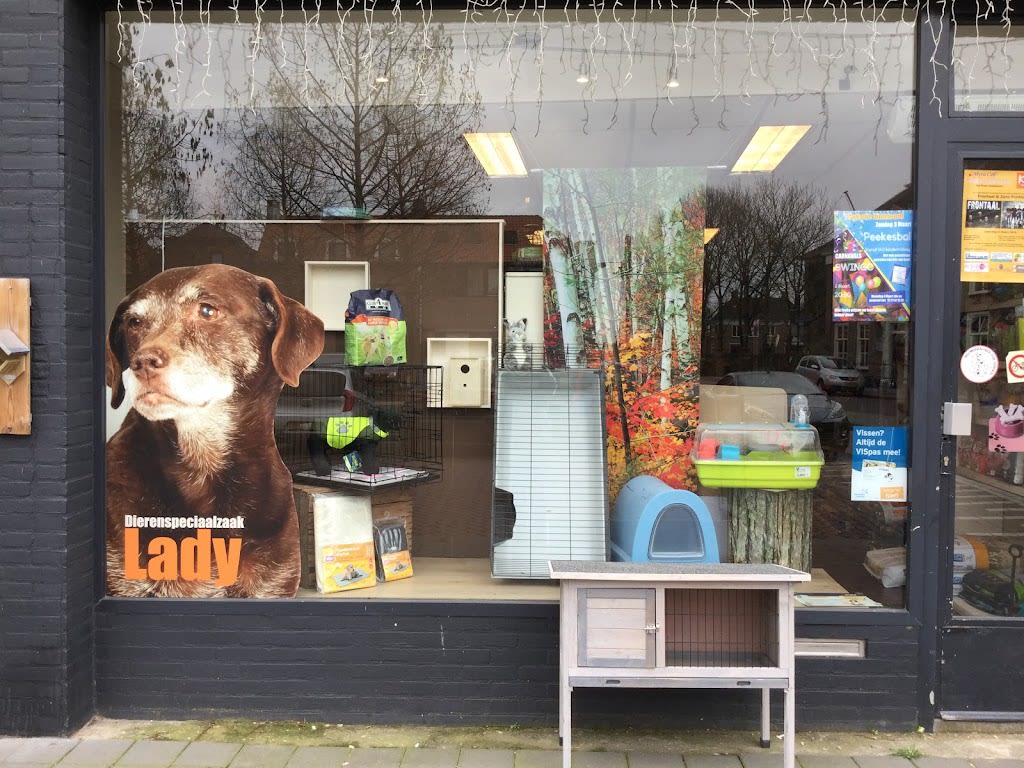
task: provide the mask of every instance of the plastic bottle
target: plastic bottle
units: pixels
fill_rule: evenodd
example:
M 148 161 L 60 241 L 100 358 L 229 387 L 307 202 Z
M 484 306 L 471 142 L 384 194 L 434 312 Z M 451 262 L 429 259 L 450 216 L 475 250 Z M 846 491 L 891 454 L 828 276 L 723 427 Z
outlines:
M 790 422 L 796 426 L 801 427 L 805 427 L 809 425 L 809 408 L 806 396 L 802 394 L 795 394 L 792 398 L 790 406 Z

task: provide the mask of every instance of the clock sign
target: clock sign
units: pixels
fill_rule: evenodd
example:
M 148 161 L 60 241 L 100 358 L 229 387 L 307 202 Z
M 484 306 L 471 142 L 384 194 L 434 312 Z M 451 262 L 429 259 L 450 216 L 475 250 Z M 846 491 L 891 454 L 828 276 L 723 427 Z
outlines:
M 975 345 L 963 352 L 960 363 L 961 372 L 969 382 L 981 384 L 989 381 L 997 374 L 999 367 L 999 358 L 997 353 L 990 347 L 983 345 Z

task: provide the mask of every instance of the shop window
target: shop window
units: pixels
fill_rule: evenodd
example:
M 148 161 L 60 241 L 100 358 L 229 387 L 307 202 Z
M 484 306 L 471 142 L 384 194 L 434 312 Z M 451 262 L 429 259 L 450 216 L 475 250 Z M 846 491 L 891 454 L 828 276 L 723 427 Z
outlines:
M 558 599 L 548 580 L 492 579 L 495 547 L 528 549 L 548 521 L 527 500 L 539 482 L 556 487 L 568 473 L 595 473 L 609 516 L 624 484 L 641 475 L 700 495 L 720 520 L 729 515 L 728 493 L 700 484 L 691 452 L 696 429 L 706 415 L 700 388 L 744 372 L 771 372 L 788 402 L 785 386 L 805 386 L 822 401 L 809 414 L 826 450 L 821 482 L 807 493 L 815 592 L 862 593 L 881 606 L 903 607 L 904 591 L 865 570 L 869 553 L 903 547 L 906 511 L 863 480 L 858 429 L 908 429 L 910 263 L 885 273 L 854 252 L 859 221 L 890 222 L 912 208 L 914 18 L 906 8 L 818 18 L 805 10 L 694 11 L 684 26 L 672 12 L 635 8 L 626 27 L 614 14 L 579 11 L 569 20 L 535 9 L 510 17 L 491 7 L 473 15 L 435 10 L 425 19 L 386 12 L 345 17 L 247 9 L 226 16 L 179 14 L 170 3 L 145 14 L 122 10 L 107 19 L 107 318 L 112 320 L 123 298 L 170 268 L 220 263 L 264 279 L 325 321 L 325 337 L 312 365 L 338 408 L 334 425 L 365 429 L 363 448 L 415 472 L 389 510 L 345 510 L 374 525 L 384 513 L 404 521 L 414 576 L 391 584 L 330 592 L 340 598 Z M 575 369 L 600 370 L 601 408 L 587 428 L 605 439 L 600 454 L 508 473 L 496 487 L 496 426 L 505 389 L 549 395 L 543 384 Z M 373 337 L 356 347 L 345 317 L 353 290 L 393 290 L 403 307 L 404 357 L 373 360 L 425 370 L 413 393 L 402 381 L 371 397 L 347 370 L 391 340 Z M 308 433 L 290 441 L 286 464 L 318 488 L 299 500 L 340 492 L 316 471 L 354 461 L 346 445 L 312 455 Z M 528 405 L 517 416 L 515 457 L 543 456 L 544 425 Z M 813 375 L 796 371 L 803 357 L 854 359 L 856 371 Z M 285 392 L 302 413 L 314 407 L 300 385 Z M 792 141 L 765 165 L 766 136 Z M 837 214 L 863 213 L 852 228 L 837 230 Z M 907 300 L 874 314 L 880 295 Z M 516 160 L 505 168 L 484 165 L 484 156 Z M 230 428 L 244 410 L 216 414 Z M 154 298 L 125 321 L 141 323 Z M 442 391 L 430 392 L 436 367 Z M 304 513 L 303 546 L 312 540 Z

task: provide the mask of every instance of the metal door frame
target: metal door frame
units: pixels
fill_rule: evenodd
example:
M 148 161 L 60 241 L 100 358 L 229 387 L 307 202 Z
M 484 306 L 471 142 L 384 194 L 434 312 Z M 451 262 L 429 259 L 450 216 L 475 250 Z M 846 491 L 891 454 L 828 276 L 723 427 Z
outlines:
M 953 712 L 943 706 L 943 651 L 953 632 L 983 634 L 995 625 L 1024 633 L 1024 622 L 1007 623 L 1007 619 L 953 619 L 951 611 L 956 439 L 942 434 L 942 403 L 956 400 L 959 371 L 960 223 L 963 160 L 973 157 L 1024 158 L 1024 112 L 1010 116 L 953 112 L 952 39 L 950 18 L 920 7 L 918 20 L 917 151 L 915 155 L 914 326 L 911 456 L 913 466 L 910 479 L 912 507 L 908 538 L 909 610 L 922 626 L 918 668 L 918 709 L 922 724 L 937 719 L 1017 720 L 1020 713 L 978 710 Z

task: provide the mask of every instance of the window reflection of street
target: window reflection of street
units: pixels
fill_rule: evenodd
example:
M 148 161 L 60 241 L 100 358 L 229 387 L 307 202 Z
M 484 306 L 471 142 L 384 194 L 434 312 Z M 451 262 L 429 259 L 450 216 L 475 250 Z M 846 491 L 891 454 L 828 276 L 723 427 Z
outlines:
M 904 606 L 904 587 L 886 588 L 864 568 L 865 555 L 868 551 L 904 546 L 905 520 L 892 518 L 892 507 L 888 510 L 878 501 L 850 501 L 851 457 L 847 455 L 832 459 L 822 468 L 821 479 L 814 492 L 813 529 L 813 567 L 823 569 L 848 592 L 864 594 L 888 607 L 896 608 Z

